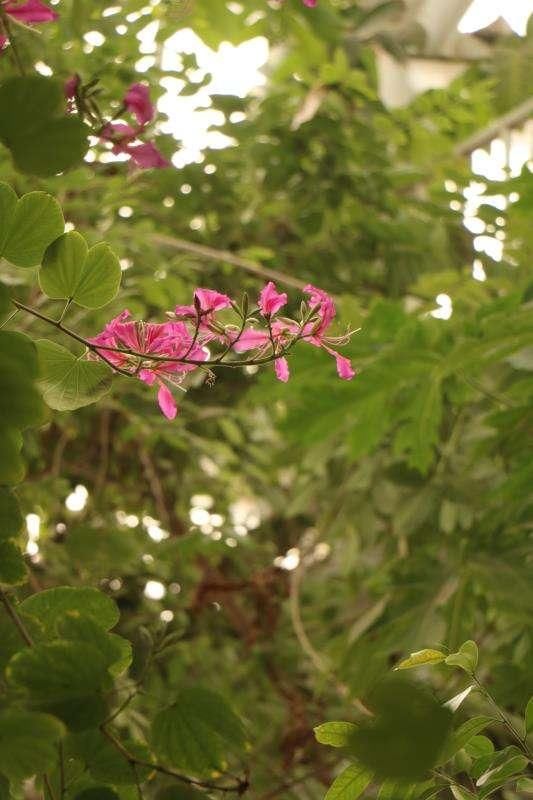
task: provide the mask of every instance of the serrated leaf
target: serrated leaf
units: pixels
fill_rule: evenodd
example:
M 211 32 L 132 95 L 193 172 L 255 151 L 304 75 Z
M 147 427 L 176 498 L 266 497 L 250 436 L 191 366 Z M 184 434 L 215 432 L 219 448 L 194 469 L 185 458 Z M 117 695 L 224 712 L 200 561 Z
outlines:
M 60 206 L 52 196 L 44 192 L 36 191 L 24 195 L 19 199 L 12 215 L 4 245 L 0 254 L 7 260 L 16 266 L 26 268 L 33 267 L 41 263 L 42 258 L 46 249 L 64 230 L 64 219 Z
M 56 587 L 39 592 L 25 599 L 19 606 L 21 610 L 37 619 L 42 625 L 47 638 L 56 635 L 58 623 L 62 622 L 67 614 L 75 614 L 91 618 L 104 630 L 108 630 L 116 625 L 119 619 L 119 611 L 114 601 L 94 588 L 88 587 Z
M 9 489 L 0 487 L 0 541 L 2 541 L 16 537 L 22 529 L 23 523 L 23 518 L 17 498 Z
M 115 677 L 119 675 L 128 668 L 132 660 L 132 647 L 129 641 L 118 635 L 109 633 L 97 622 L 91 617 L 77 611 L 67 611 L 63 619 L 58 620 L 57 628 L 61 638 L 72 640 L 87 641 L 97 646 L 100 652 L 105 657 L 109 673 Z
M 493 722 L 492 718 L 485 716 L 476 716 L 462 724 L 459 728 L 452 732 L 439 758 L 438 763 L 443 764 L 447 762 L 475 736 L 487 727 Z
M 107 244 L 99 243 L 89 250 L 83 237 L 74 230 L 64 234 L 51 244 L 45 254 L 39 274 L 39 278 L 42 290 L 52 299 L 70 299 L 83 307 L 94 309 L 106 305 L 116 296 L 121 281 L 121 269 L 118 259 Z
M 372 774 L 358 764 L 352 764 L 342 772 L 337 777 L 326 793 L 324 800 L 355 800 L 361 795 L 372 780 Z
M 0 714 L 0 771 L 11 780 L 18 781 L 44 771 L 57 759 L 57 743 L 64 733 L 63 725 L 56 719 L 47 715 L 16 710 L 2 710 Z
M 11 541 L 0 541 L 0 584 L 9 585 L 15 585 L 23 583 L 26 579 L 27 573 L 23 556 L 19 548 Z
M 112 381 L 112 373 L 106 365 L 93 361 L 89 361 L 83 356 L 77 357 L 60 345 L 47 340 L 38 340 L 36 344 L 38 352 L 40 373 L 38 384 L 42 391 L 45 402 L 52 408 L 60 411 L 77 409 L 95 402 L 108 392 Z
M 65 742 L 65 751 L 67 758 L 73 757 L 83 762 L 95 780 L 115 785 L 130 785 L 135 783 L 135 777 L 127 760 L 100 731 L 96 729 L 70 735 Z M 145 744 L 122 739 L 121 743 L 127 752 L 141 761 L 150 763 L 150 753 Z M 137 775 L 143 781 L 151 769 L 144 767 L 137 767 Z
M 152 727 L 152 743 L 157 754 L 173 766 L 197 774 L 204 774 L 224 767 L 226 749 L 241 750 L 245 744 L 244 730 L 241 722 L 221 696 L 209 690 L 196 687 L 180 691 L 173 706 L 162 711 L 155 717 Z
M 65 114 L 63 85 L 55 78 L 33 75 L 26 77 L 14 77 L 7 80 L 0 86 L 0 107 L 10 110 L 0 118 L 0 141 L 10 150 L 16 167 L 21 171 L 40 176 L 50 176 L 81 163 L 88 146 L 88 128 L 78 116 Z
M 50 643 L 39 644 L 18 653 L 12 658 L 6 670 L 6 674 L 10 683 L 26 691 L 29 701 L 34 708 L 56 715 L 74 730 L 84 730 L 99 724 L 105 715 L 106 707 L 104 696 L 111 688 L 112 682 L 108 672 L 106 660 L 95 645 L 87 643 L 58 640 Z
M 395 669 L 399 670 L 408 669 L 421 666 L 439 663 L 445 660 L 446 654 L 433 649 L 425 649 L 415 652 L 398 664 Z
M 451 654 L 445 658 L 445 663 L 450 666 L 456 666 L 471 674 L 475 671 L 478 661 L 478 649 L 476 643 L 470 640 L 461 645 L 458 652 Z
M 357 726 L 353 723 L 341 721 L 334 721 L 319 725 L 314 728 L 315 739 L 322 744 L 334 747 L 344 747 L 349 744 L 350 738 Z

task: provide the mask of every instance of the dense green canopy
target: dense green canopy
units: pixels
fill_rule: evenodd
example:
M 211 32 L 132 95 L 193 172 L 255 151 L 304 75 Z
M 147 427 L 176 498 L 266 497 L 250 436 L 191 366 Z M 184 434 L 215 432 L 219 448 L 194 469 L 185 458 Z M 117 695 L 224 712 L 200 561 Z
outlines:
M 532 704 L 523 716 L 533 687 L 532 556 L 533 183 L 530 169 L 479 186 L 481 230 L 504 247 L 500 261 L 478 252 L 463 219 L 471 176 L 469 157 L 457 146 L 528 96 L 533 38 L 495 40 L 491 57 L 471 64 L 448 88 L 425 92 L 395 111 L 380 101 L 377 47 L 401 59 L 422 52 L 422 30 L 390 34 L 402 3 L 392 0 L 371 11 L 356 0 L 279 1 L 145 0 L 60 0 L 57 19 L 27 27 L 8 4 L 0 4 L 5 43 L 0 64 L 0 518 L 0 800 L 168 800 L 231 797 L 331 800 L 432 798 L 521 800 L 531 794 Z M 354 380 L 339 380 L 329 354 L 300 341 L 289 354 L 290 381 L 278 381 L 271 364 L 190 372 L 173 421 L 159 413 L 153 390 L 89 341 L 126 308 L 137 321 L 164 322 L 174 307 L 189 304 L 196 287 L 209 287 L 236 299 L 243 320 L 269 279 L 289 295 L 287 314 L 297 320 L 304 286 L 320 286 L 334 298 L 338 313 L 330 332 L 358 372 Z M 171 112 L 195 96 L 229 146 L 212 148 L 188 162 L 178 116 L 160 111 L 135 134 L 159 153 L 156 168 L 141 169 L 130 140 L 106 127 L 115 120 L 136 123 L 124 95 L 138 81 Z M 198 67 L 199 52 L 171 59 L 173 35 L 189 28 L 214 50 L 261 36 L 269 43 L 265 83 L 241 97 L 209 91 L 214 77 Z M 75 76 L 75 89 L 66 100 L 63 85 Z

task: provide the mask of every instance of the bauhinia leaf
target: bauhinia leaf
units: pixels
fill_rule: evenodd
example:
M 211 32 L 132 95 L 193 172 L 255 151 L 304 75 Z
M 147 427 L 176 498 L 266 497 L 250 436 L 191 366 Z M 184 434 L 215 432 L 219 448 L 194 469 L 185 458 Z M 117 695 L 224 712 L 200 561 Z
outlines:
M 40 371 L 39 385 L 42 390 L 45 402 L 52 408 L 60 411 L 77 409 L 97 401 L 109 390 L 112 379 L 112 373 L 106 365 L 95 361 L 88 361 L 84 356 L 76 357 L 70 351 L 58 344 L 47 340 L 36 341 L 38 352 Z
M 98 308 L 105 305 L 115 297 L 119 287 L 121 276 L 121 269 L 118 259 L 107 244 L 100 243 L 89 249 L 83 237 L 74 230 L 64 234 L 52 243 L 45 254 L 39 276 L 42 290 L 52 299 L 69 299 L 86 308 Z

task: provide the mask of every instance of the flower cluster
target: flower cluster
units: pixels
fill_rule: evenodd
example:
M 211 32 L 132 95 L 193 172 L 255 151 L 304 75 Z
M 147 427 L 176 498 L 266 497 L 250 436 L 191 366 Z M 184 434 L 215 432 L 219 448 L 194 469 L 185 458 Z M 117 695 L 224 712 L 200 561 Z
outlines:
M 199 288 L 195 291 L 192 305 L 177 305 L 166 323 L 149 323 L 131 320 L 127 310 L 109 322 L 101 333 L 92 339 L 89 357 L 102 359 L 122 374 L 134 376 L 149 385 L 158 387 L 158 401 L 160 409 L 167 418 L 172 419 L 177 415 L 177 406 L 169 386 L 181 388 L 188 373 L 198 370 L 209 372 L 211 366 L 222 365 L 237 367 L 273 362 L 277 379 L 286 382 L 290 375 L 287 354 L 297 342 L 304 342 L 322 349 L 334 358 L 339 377 L 348 381 L 356 375 L 349 359 L 338 352 L 333 347 L 348 343 L 351 333 L 333 338 L 328 332 L 336 315 L 334 301 L 325 291 L 310 285 L 303 288 L 307 297 L 301 306 L 299 320 L 279 315 L 288 302 L 286 293 L 279 293 L 274 284 L 269 281 L 261 291 L 255 308 L 249 309 L 246 296 L 240 309 L 229 296 L 210 289 Z M 219 315 L 232 309 L 240 324 L 229 323 Z M 234 354 L 249 353 L 246 360 L 237 360 Z
M 121 111 L 126 111 L 134 117 L 135 125 L 112 121 L 106 122 L 100 127 L 99 134 L 101 141 L 112 143 L 112 153 L 117 154 L 124 154 L 130 157 L 133 163 L 142 169 L 167 167 L 171 164 L 160 152 L 152 142 L 142 140 L 147 128 L 153 120 L 155 115 L 155 108 L 150 98 L 148 87 L 141 83 L 134 83 L 128 88 L 122 102 Z M 68 103 L 68 108 L 71 113 L 85 101 L 84 89 L 77 74 L 65 81 L 64 90 Z
M 39 24 L 52 21 L 58 18 L 58 14 L 44 3 L 39 0 L 27 0 L 21 3 L 14 0 L 0 0 L 4 12 L 16 22 L 26 25 Z M 0 33 L 0 53 L 9 43 L 7 36 Z
M 100 133 L 101 140 L 112 142 L 114 154 L 127 154 L 137 166 L 143 169 L 167 167 L 171 165 L 151 141 L 142 141 L 141 137 L 155 116 L 155 109 L 150 99 L 148 87 L 140 83 L 135 83 L 130 86 L 123 99 L 123 107 L 136 119 L 136 125 L 112 122 L 105 125 Z

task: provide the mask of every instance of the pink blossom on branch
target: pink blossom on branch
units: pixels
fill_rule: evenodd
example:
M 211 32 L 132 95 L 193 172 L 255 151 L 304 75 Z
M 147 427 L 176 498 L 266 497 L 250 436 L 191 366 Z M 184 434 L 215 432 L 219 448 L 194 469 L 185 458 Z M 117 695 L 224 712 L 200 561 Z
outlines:
M 285 383 L 290 377 L 289 364 L 286 355 L 298 342 L 306 342 L 325 351 L 335 359 L 338 376 L 348 381 L 356 375 L 349 359 L 332 348 L 348 342 L 350 334 L 339 337 L 329 336 L 329 329 L 336 313 L 333 300 L 325 291 L 313 286 L 306 286 L 304 290 L 310 297 L 303 306 L 299 320 L 276 316 L 287 303 L 287 294 L 278 292 L 274 284 L 270 281 L 260 292 L 257 308 L 249 310 L 246 302 L 241 311 L 227 294 L 205 288 L 195 289 L 193 304 L 176 306 L 172 316 L 174 320 L 163 323 L 149 323 L 132 321 L 127 310 L 109 322 L 101 333 L 91 340 L 92 350 L 89 357 L 100 357 L 122 374 L 130 375 L 158 389 L 157 396 L 160 409 L 167 418 L 172 419 L 177 415 L 177 407 L 171 391 L 172 387 L 181 388 L 186 376 L 196 370 L 226 363 L 242 366 L 272 362 L 277 379 Z M 230 308 L 240 317 L 240 324 L 229 323 L 216 315 Z M 249 353 L 248 359 L 234 361 L 234 354 Z M 212 356 L 209 348 L 213 345 L 223 349 Z
M 152 142 L 143 141 L 140 137 L 144 135 L 146 127 L 153 119 L 155 112 L 154 107 L 150 100 L 148 87 L 143 84 L 135 83 L 130 86 L 124 97 L 123 103 L 126 110 L 133 114 L 138 124 L 134 126 L 119 122 L 109 122 L 100 130 L 100 138 L 113 144 L 112 153 L 117 154 L 123 154 L 128 155 L 133 163 L 141 169 L 162 168 L 172 166 Z

